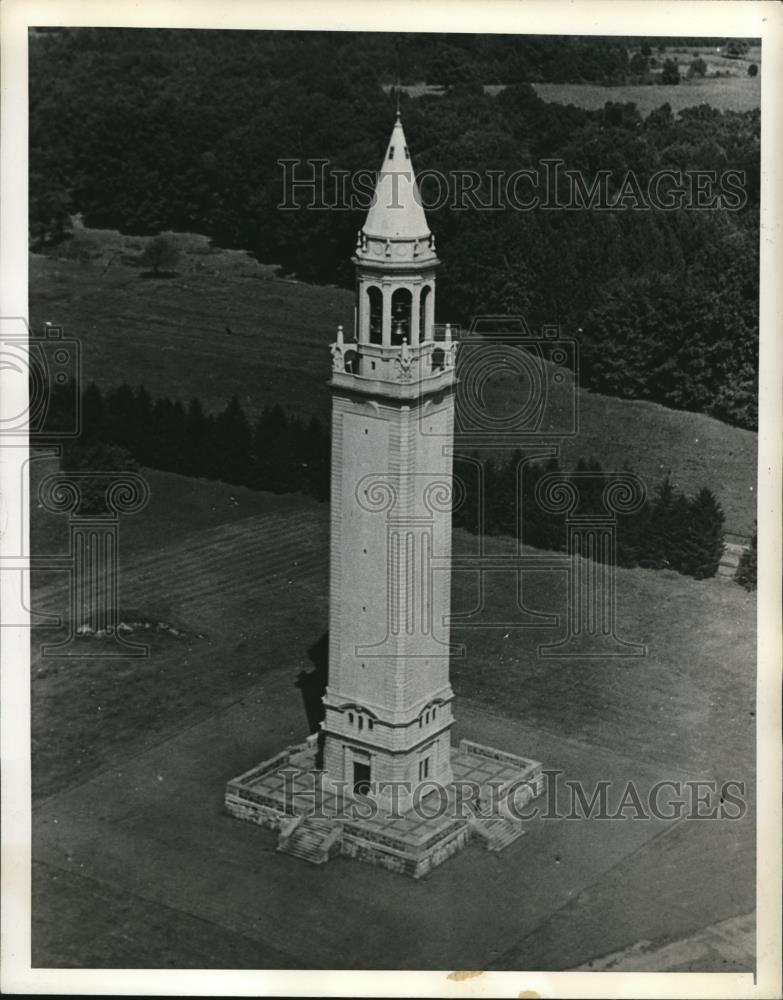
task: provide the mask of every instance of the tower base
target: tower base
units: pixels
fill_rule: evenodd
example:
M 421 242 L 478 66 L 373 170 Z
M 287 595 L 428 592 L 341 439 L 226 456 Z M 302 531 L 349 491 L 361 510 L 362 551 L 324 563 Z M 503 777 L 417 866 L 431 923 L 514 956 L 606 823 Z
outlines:
M 316 767 L 317 749 L 314 737 L 304 743 L 290 747 L 227 783 L 224 803 L 229 815 L 278 831 L 278 850 L 319 865 L 340 854 L 418 879 L 475 839 L 489 850 L 500 851 L 525 834 L 522 815 L 525 805 L 544 791 L 541 763 L 463 739 L 451 752 L 454 782 L 444 787 L 425 780 L 413 790 L 413 804 L 403 812 L 401 808 L 391 809 L 368 796 L 350 794 L 333 783 L 326 772 Z

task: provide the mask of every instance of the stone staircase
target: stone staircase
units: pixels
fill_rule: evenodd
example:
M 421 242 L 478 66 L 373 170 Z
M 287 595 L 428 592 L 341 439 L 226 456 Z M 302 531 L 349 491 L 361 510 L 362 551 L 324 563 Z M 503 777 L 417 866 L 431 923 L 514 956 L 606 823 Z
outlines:
M 733 579 L 743 552 L 749 548 L 750 543 L 750 539 L 737 535 L 731 535 L 727 534 L 724 539 L 724 548 L 722 557 L 718 568 L 717 575 L 724 578 Z
M 335 848 L 339 848 L 342 831 L 339 825 L 324 819 L 317 820 L 302 816 L 297 816 L 281 829 L 276 850 L 315 864 L 322 864 L 328 861 Z
M 468 822 L 472 833 L 481 838 L 488 850 L 497 852 L 503 850 L 526 833 L 520 823 L 499 817 L 484 818 L 480 817 L 471 817 Z

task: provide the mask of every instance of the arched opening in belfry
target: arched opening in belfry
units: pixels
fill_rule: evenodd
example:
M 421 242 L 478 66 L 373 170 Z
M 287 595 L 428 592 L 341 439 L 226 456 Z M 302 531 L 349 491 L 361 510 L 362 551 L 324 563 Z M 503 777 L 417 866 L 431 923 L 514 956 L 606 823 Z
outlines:
M 419 308 L 419 338 L 420 344 L 429 339 L 428 314 L 430 296 L 432 290 L 430 286 L 426 285 L 421 289 Z
M 400 346 L 405 338 L 410 345 L 411 341 L 410 329 L 411 323 L 412 297 L 410 290 L 402 288 L 397 290 L 392 294 L 391 309 L 391 346 Z
M 381 345 L 382 341 L 383 309 L 383 296 L 381 290 L 376 287 L 372 286 L 367 289 L 367 294 L 369 309 L 369 343 Z

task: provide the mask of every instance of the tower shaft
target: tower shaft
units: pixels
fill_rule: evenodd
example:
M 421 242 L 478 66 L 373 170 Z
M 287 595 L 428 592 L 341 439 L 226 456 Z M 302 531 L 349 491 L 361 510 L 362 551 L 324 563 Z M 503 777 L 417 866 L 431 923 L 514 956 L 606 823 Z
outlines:
M 380 172 L 373 205 L 358 237 L 355 257 L 357 301 L 354 341 L 345 342 L 341 329 L 332 350 L 332 454 L 329 682 L 325 696 L 323 764 L 330 778 L 357 793 L 370 790 L 382 799 L 386 783 L 405 782 L 412 787 L 426 779 L 448 784 L 452 780 L 450 746 L 452 690 L 449 681 L 450 562 L 455 351 L 448 328 L 441 332 L 434 324 L 436 254 L 419 199 L 407 144 L 398 118 Z

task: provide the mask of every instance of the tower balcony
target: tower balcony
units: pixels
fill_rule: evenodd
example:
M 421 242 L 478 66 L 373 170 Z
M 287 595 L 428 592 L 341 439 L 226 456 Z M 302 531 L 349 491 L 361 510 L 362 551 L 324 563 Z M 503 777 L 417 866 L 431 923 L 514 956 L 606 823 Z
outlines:
M 406 341 L 399 345 L 385 346 L 379 344 L 344 341 L 341 326 L 336 340 L 330 347 L 333 361 L 331 386 L 372 395 L 383 395 L 397 399 L 414 399 L 452 387 L 456 381 L 455 368 L 458 344 L 454 339 L 454 328 L 447 325 L 432 328 L 437 339 L 426 340 L 417 345 L 408 345 Z

